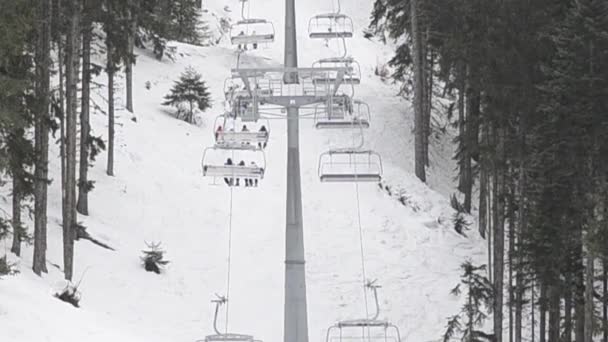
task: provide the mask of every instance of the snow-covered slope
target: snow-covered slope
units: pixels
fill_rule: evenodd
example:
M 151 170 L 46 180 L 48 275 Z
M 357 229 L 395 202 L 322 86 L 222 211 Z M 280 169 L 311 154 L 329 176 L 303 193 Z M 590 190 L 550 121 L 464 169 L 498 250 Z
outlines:
M 224 42 L 214 47 L 194 47 L 177 43 L 177 61 L 158 61 L 141 50 L 135 70 L 135 115 L 119 111 L 117 128 L 116 177 L 106 177 L 102 155 L 93 168 L 91 176 L 97 184 L 90 196 L 90 217 L 78 217 L 92 235 L 116 249 L 109 251 L 82 240 L 76 243 L 75 276 L 84 275 L 82 307 L 78 310 L 50 296 L 51 290 L 63 276 L 58 269 L 62 264 L 60 214 L 59 163 L 56 157 L 51 162 L 52 183 L 49 194 L 49 274 L 40 279 L 31 273 L 31 248 L 24 249 L 20 275 L 0 279 L 0 335 L 2 341 L 193 341 L 212 332 L 213 307 L 210 302 L 215 293 L 227 294 L 226 282 L 230 196 L 228 188 L 201 177 L 200 160 L 204 147 L 212 145 L 212 122 L 222 110 L 223 81 L 236 61 L 235 51 Z M 374 184 L 359 184 L 367 278 L 378 278 L 381 285 L 382 318 L 388 318 L 400 327 L 404 340 L 421 341 L 438 340 L 447 317 L 456 311 L 460 303 L 448 293 L 458 280 L 459 264 L 466 258 L 483 259 L 483 248 L 479 241 L 463 238 L 452 231 L 449 221 L 452 212 L 446 196 L 451 185 L 448 145 L 436 153 L 440 161 L 430 175 L 437 192 L 420 183 L 411 173 L 413 144 L 408 103 L 396 97 L 397 87 L 383 83 L 372 74 L 378 59 L 384 61 L 390 57 L 390 49 L 359 37 L 350 44 L 351 53 L 361 61 L 364 77 L 357 97 L 369 102 L 373 111 L 372 127 L 366 137 L 367 144 L 384 156 L 385 182 L 392 194 Z M 325 328 L 339 319 L 364 316 L 360 250 L 355 184 L 321 184 L 317 177 L 317 157 L 333 142 L 350 138 L 339 134 L 313 130 L 311 121 L 301 122 L 301 154 L 308 292 L 310 340 L 320 342 L 325 338 Z M 283 338 L 284 225 L 286 148 L 285 121 L 272 121 L 271 139 L 266 152 L 267 174 L 258 189 L 236 188 L 233 196 L 232 261 L 229 320 L 230 330 L 249 333 L 265 341 L 279 341 Z M 160 103 L 179 73 L 187 66 L 196 66 L 211 87 L 215 106 L 205 114 L 200 128 L 177 120 Z M 273 47 L 242 58 L 250 65 L 277 64 L 281 60 L 283 4 L 281 0 L 258 0 L 250 14 L 274 19 L 279 38 Z M 319 58 L 331 55 L 323 43 L 308 41 L 305 32 L 309 15 L 331 10 L 323 0 L 298 2 L 300 64 L 307 65 Z M 171 263 L 161 277 L 142 270 L 139 258 L 146 241 L 161 241 Z M 359 32 L 367 23 L 372 0 L 356 0 L 343 5 L 343 11 L 352 14 Z M 210 11 L 218 16 L 236 16 L 237 1 L 229 2 L 233 13 L 224 12 L 224 1 L 212 1 Z M 97 112 L 91 119 L 95 134 L 105 134 L 107 117 Z M 406 197 L 405 206 L 396 199 L 396 193 Z M 53 145 L 51 157 L 59 153 Z M 10 203 L 0 203 L 8 211 Z

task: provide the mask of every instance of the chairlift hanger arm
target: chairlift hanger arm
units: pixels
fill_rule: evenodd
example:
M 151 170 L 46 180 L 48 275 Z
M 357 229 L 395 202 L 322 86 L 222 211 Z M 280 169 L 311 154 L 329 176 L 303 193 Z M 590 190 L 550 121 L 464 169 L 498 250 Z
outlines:
M 334 83 L 333 93 L 334 97 L 339 89 L 339 88 L 343 81 L 345 73 L 343 71 L 339 71 L 337 75 L 336 79 Z

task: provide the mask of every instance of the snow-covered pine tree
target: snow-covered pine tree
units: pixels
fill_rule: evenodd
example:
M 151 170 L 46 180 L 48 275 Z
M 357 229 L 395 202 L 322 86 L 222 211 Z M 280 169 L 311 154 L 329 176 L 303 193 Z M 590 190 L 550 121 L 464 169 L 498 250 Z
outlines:
M 176 81 L 170 93 L 165 96 L 165 101 L 161 104 L 168 106 L 172 106 L 177 108 L 176 116 L 190 123 L 194 123 L 194 111 L 197 107 L 199 111 L 204 111 L 211 106 L 210 94 L 201 74 L 197 72 L 194 68 L 188 67 L 181 75 L 179 80 Z M 188 104 L 188 109 L 184 111 L 181 107 L 182 104 Z

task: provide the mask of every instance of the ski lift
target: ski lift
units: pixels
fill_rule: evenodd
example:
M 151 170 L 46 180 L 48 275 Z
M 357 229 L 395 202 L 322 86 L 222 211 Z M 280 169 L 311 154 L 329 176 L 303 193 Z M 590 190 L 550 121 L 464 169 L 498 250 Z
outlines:
M 377 289 L 381 286 L 376 285 L 374 281 L 366 283 L 366 291 L 372 291 L 376 302 L 376 312 L 374 317 L 362 319 L 341 321 L 330 327 L 327 331 L 326 342 L 401 342 L 400 332 L 397 326 L 388 321 L 378 319 L 380 310 L 377 293 Z
M 263 148 L 267 145 L 269 138 L 269 131 L 270 125 L 268 120 L 263 120 L 264 123 L 255 123 L 248 126 L 241 120 L 233 118 L 228 115 L 223 115 L 216 118 L 214 126 L 214 135 L 216 143 L 216 147 L 220 149 L 249 150 L 254 150 L 259 148 Z
M 232 150 L 228 153 L 227 149 L 219 146 L 213 146 L 205 149 L 202 160 L 202 166 L 203 176 L 216 178 L 218 177 L 232 180 L 242 178 L 258 180 L 263 179 L 266 167 L 266 160 L 264 152 L 260 149 L 250 150 L 245 149 L 241 150 Z
M 319 158 L 318 173 L 321 182 L 378 182 L 381 180 L 383 171 L 381 158 L 379 154 L 370 150 L 364 150 L 357 148 L 347 148 L 331 150 L 322 154 Z
M 238 21 L 230 27 L 230 37 L 232 45 L 240 45 L 253 44 L 255 47 L 258 44 L 266 44 L 274 42 L 275 36 L 275 29 L 273 23 L 264 19 L 247 19 L 243 19 Z
M 353 37 L 354 27 L 352 19 L 347 15 L 339 13 L 328 13 L 314 16 L 309 21 L 308 30 L 310 38 L 317 39 L 351 38 Z
M 218 315 L 220 307 L 227 302 L 227 298 L 220 296 L 216 295 L 217 299 L 212 301 L 216 306 L 215 310 L 213 326 L 215 334 L 206 336 L 203 340 L 198 340 L 195 342 L 263 342 L 255 339 L 252 335 L 239 334 L 235 333 L 221 333 L 217 326 Z
M 330 99 L 328 102 L 333 102 L 330 104 L 322 104 L 315 107 L 314 121 L 316 129 L 337 129 L 360 128 L 362 129 L 370 127 L 370 111 L 368 103 L 358 100 L 352 100 L 344 95 L 338 103 L 339 104 L 334 104 L 335 98 Z
M 316 61 L 312 66 L 314 68 L 349 68 L 350 71 L 343 77 L 342 82 L 344 84 L 353 84 L 357 85 L 361 83 L 361 68 L 359 63 L 351 57 L 336 57 L 332 58 L 327 58 Z M 322 76 L 315 75 L 312 82 L 316 85 L 321 85 L 332 84 L 336 82 L 338 74 L 337 72 L 332 72 Z

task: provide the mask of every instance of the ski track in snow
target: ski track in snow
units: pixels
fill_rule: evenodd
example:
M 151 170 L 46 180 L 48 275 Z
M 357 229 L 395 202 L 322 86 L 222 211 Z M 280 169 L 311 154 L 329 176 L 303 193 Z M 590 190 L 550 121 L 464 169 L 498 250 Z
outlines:
M 78 310 L 51 297 L 51 289 L 63 277 L 54 265 L 62 265 L 58 146 L 52 145 L 50 170 L 53 181 L 49 189 L 49 235 L 48 248 L 49 274 L 40 279 L 31 273 L 32 246 L 25 247 L 20 264 L 21 274 L 0 280 L 0 329 L 3 341 L 193 341 L 212 333 L 213 293 L 226 294 L 229 189 L 201 177 L 200 160 L 204 147 L 212 145 L 213 119 L 222 112 L 223 82 L 236 60 L 236 53 L 224 41 L 220 46 L 204 48 L 179 44 L 176 62 L 151 59 L 148 51 L 139 51 L 134 82 L 136 114 L 117 111 L 115 177 L 105 176 L 105 153 L 100 155 L 89 175 L 97 184 L 90 196 L 90 217 L 79 217 L 92 235 L 116 249 L 113 253 L 82 240 L 76 243 L 75 268 L 76 281 L 86 271 L 81 288 L 84 297 Z M 385 171 L 384 182 L 396 193 L 403 190 L 416 209 L 402 204 L 375 184 L 359 184 L 367 278 L 380 280 L 381 316 L 400 326 L 403 341 L 437 341 L 441 335 L 447 317 L 456 313 L 461 302 L 448 294 L 459 279 L 459 266 L 464 259 L 485 260 L 483 244 L 476 238 L 467 239 L 456 234 L 449 225 L 452 212 L 447 197 L 452 187 L 449 136 L 435 152 L 441 157 L 428 173 L 433 191 L 413 176 L 413 123 L 409 103 L 396 96 L 399 87 L 379 81 L 372 73 L 377 61 L 386 62 L 392 54 L 390 48 L 361 38 L 349 41 L 349 52 L 361 62 L 363 79 L 356 96 L 370 104 L 372 111 L 372 126 L 366 133 L 366 145 L 382 154 Z M 310 341 L 324 341 L 326 328 L 339 319 L 360 318 L 366 313 L 363 297 L 355 184 L 320 184 L 317 175 L 318 155 L 330 147 L 349 143 L 352 138 L 348 132 L 320 132 L 313 129 L 311 120 L 302 120 L 300 131 Z M 266 341 L 283 340 L 284 227 L 286 144 L 285 122 L 273 120 L 266 156 L 268 163 L 265 178 L 257 189 L 234 188 L 229 330 L 247 333 Z M 199 69 L 210 88 L 214 102 L 199 128 L 177 120 L 159 103 L 180 73 L 189 65 Z M 275 22 L 278 39 L 272 49 L 258 51 L 241 59 L 245 65 L 277 65 L 282 58 L 282 34 L 283 6 L 280 0 L 261 0 L 252 5 L 252 16 L 263 15 Z M 322 44 L 306 38 L 307 20 L 312 14 L 331 11 L 325 1 L 312 0 L 298 4 L 300 66 L 310 65 L 316 59 L 333 55 Z M 162 276 L 146 273 L 140 265 L 141 250 L 150 242 L 161 241 L 170 263 Z M 343 12 L 353 15 L 358 35 L 367 24 L 373 1 L 355 0 L 343 5 Z M 99 113 L 92 113 L 93 134 L 106 136 L 107 117 Z M 211 2 L 211 12 L 222 13 L 224 2 Z M 237 1 L 231 1 L 232 16 L 236 16 Z M 0 207 L 8 211 L 11 203 L 0 202 Z M 3 188 L 1 194 L 8 195 L 11 189 Z M 369 307 L 373 312 L 373 300 L 369 297 Z M 103 74 L 95 81 L 106 82 Z

